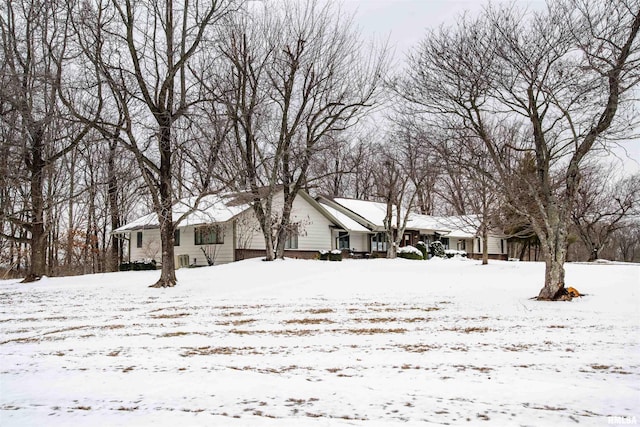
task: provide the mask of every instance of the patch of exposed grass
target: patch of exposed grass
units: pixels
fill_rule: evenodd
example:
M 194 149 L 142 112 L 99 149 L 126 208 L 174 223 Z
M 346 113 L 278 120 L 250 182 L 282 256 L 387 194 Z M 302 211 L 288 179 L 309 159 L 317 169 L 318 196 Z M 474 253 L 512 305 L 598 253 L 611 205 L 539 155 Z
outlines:
M 109 325 L 101 326 L 100 329 L 114 330 L 118 329 L 122 329 L 126 327 L 125 325 L 120 324 L 117 324 L 113 325 Z
M 388 317 L 375 317 L 373 318 L 356 318 L 352 320 L 358 323 L 391 323 L 395 322 L 410 323 L 426 322 L 432 319 L 421 317 L 406 318 Z
M 308 313 L 313 314 L 324 314 L 333 313 L 334 311 L 333 309 L 329 308 L 321 308 L 317 309 L 311 309 L 307 310 Z
M 327 318 L 305 318 L 303 319 L 290 319 L 283 322 L 286 324 L 301 324 L 305 325 L 316 324 L 330 324 L 335 323 L 335 322 Z
M 167 332 L 157 336 L 160 338 L 166 338 L 183 336 L 190 335 L 207 335 L 200 332 L 191 332 L 178 331 L 174 332 Z
M 416 344 L 408 345 L 410 344 L 406 345 L 402 345 L 399 347 L 408 352 L 415 353 L 424 353 L 429 351 L 436 350 L 440 348 L 440 345 L 434 344 Z
M 350 334 L 361 335 L 389 334 L 399 334 L 406 333 L 408 329 L 402 328 L 392 328 L 388 329 L 380 328 L 360 328 L 358 329 L 337 329 L 330 331 L 333 332 Z
M 274 330 L 251 330 L 233 329 L 228 332 L 239 335 L 262 335 L 285 336 L 304 336 L 316 334 L 322 331 L 305 329 L 296 330 L 298 329 Z
M 511 344 L 513 345 L 505 346 L 503 350 L 515 352 L 524 351 L 531 349 L 532 345 L 530 344 Z
M 469 327 L 463 328 L 459 327 L 455 327 L 453 328 L 443 329 L 446 331 L 456 332 L 468 334 L 473 333 L 484 333 L 492 331 L 496 331 L 495 330 L 487 327 Z
M 171 319 L 185 317 L 191 315 L 188 313 L 174 313 L 172 314 L 167 314 L 151 315 L 150 317 L 154 319 Z
M 187 350 L 180 354 L 182 357 L 197 356 L 222 355 L 256 354 L 263 354 L 254 347 L 208 347 L 188 348 L 184 348 Z
M 224 326 L 233 326 L 235 327 L 253 323 L 257 320 L 254 319 L 240 319 L 236 320 L 233 320 L 216 322 L 217 325 Z

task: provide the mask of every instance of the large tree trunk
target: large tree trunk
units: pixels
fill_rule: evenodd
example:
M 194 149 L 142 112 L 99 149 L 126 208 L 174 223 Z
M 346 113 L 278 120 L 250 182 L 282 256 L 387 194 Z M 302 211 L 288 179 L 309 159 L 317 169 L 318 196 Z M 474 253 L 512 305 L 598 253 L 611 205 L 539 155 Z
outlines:
M 167 118 L 166 122 L 161 122 L 160 127 L 160 168 L 159 172 L 160 178 L 159 187 L 160 207 L 159 218 L 162 252 L 161 259 L 162 267 L 160 279 L 153 285 L 149 286 L 156 288 L 172 287 L 176 285 L 177 280 L 175 274 L 174 247 L 174 227 L 172 215 L 173 200 L 172 196 L 171 145 L 171 120 Z
M 252 184 L 253 188 L 252 191 L 254 195 L 252 203 L 253 210 L 260 225 L 263 235 L 265 243 L 265 261 L 274 261 L 274 249 L 271 218 L 272 206 L 272 193 L 270 190 L 263 200 L 260 196 L 260 192 L 256 186 Z
M 558 300 L 565 294 L 564 285 L 565 274 L 564 265 L 566 260 L 567 248 L 567 230 L 566 223 L 553 213 L 549 215 L 550 225 L 554 225 L 549 231 L 547 235 L 540 239 L 545 263 L 545 281 L 544 286 L 539 293 L 538 300 Z M 554 218 L 556 220 L 551 222 Z
M 290 220 L 293 202 L 296 195 L 290 192 L 285 188 L 283 195 L 284 200 L 283 202 L 282 215 L 278 230 L 276 245 L 276 258 L 280 259 L 284 259 L 285 243 L 288 237 L 288 234 L 297 231 L 292 228 Z
M 175 274 L 174 247 L 174 227 L 172 223 L 172 216 L 171 209 L 167 210 L 163 210 L 163 214 L 160 220 L 161 246 L 162 251 L 161 256 L 161 261 L 162 265 L 161 270 L 161 275 L 158 281 L 149 287 L 157 288 L 172 287 L 176 285 L 177 281 Z
M 24 278 L 23 283 L 31 282 L 39 280 L 46 272 L 46 262 L 47 236 L 44 225 L 44 207 L 43 184 L 43 175 L 45 163 L 42 156 L 42 141 L 40 137 L 40 133 L 39 129 L 32 138 L 31 158 L 28 165 L 31 173 L 30 186 L 32 209 L 31 237 L 30 241 L 31 247 L 31 261 L 29 271 L 26 277 Z
M 487 265 L 489 257 L 488 256 L 488 229 L 485 225 L 482 228 L 482 265 Z
M 541 290 L 538 297 L 538 300 L 558 300 L 564 293 L 564 278 L 565 274 L 564 265 L 564 260 L 560 261 L 556 259 L 547 259 L 545 263 L 545 285 Z
M 117 197 L 118 189 L 118 185 L 115 168 L 115 158 L 117 145 L 117 141 L 109 141 L 108 174 L 108 199 L 111 224 L 111 231 L 113 231 L 120 227 L 120 215 Z M 118 267 L 120 262 L 120 258 L 122 243 L 120 239 L 115 237 L 112 234 L 109 255 L 109 269 L 112 271 L 118 271 Z

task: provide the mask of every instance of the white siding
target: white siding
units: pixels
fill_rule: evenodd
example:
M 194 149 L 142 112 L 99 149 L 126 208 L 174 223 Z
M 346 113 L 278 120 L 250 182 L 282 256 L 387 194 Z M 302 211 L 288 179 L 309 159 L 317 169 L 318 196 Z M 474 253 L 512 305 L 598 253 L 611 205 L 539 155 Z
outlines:
M 159 264 L 161 260 L 161 247 L 160 230 L 156 228 L 157 229 L 149 229 L 132 231 L 130 235 L 130 261 L 134 262 L 137 261 L 154 260 Z M 142 248 L 137 248 L 137 235 L 140 231 L 142 234 Z
M 252 209 L 251 208 L 238 215 L 235 219 L 235 227 L 236 249 L 246 249 L 265 250 L 264 238 L 258 221 Z
M 180 227 L 180 246 L 174 246 L 175 266 L 179 268 L 178 255 L 189 255 L 189 265 L 207 266 L 207 259 L 201 249 L 209 250 L 213 258 L 215 265 L 234 261 L 233 240 L 233 231 L 231 223 L 227 223 L 222 225 L 224 232 L 224 244 L 212 245 L 195 245 L 194 226 Z M 146 230 L 132 231 L 130 237 L 131 252 L 130 257 L 131 262 L 155 259 L 157 263 L 161 263 L 161 246 L 160 233 L 159 229 L 144 229 Z M 139 231 L 143 233 L 142 244 L 142 248 L 137 248 L 137 234 Z
M 306 200 L 301 196 L 297 196 L 293 204 L 291 218 L 291 223 L 300 222 L 300 234 L 298 238 L 298 246 L 297 250 L 307 251 L 328 250 L 332 249 L 332 239 L 330 226 L 331 222 Z M 258 222 L 253 211 L 250 209 L 237 216 L 236 221 L 236 230 L 237 248 L 242 249 L 265 250 L 264 238 Z M 278 213 L 281 209 L 282 203 L 282 195 L 273 201 L 273 211 Z
M 502 239 L 500 238 L 489 236 L 488 241 L 488 253 L 491 254 L 501 254 L 506 253 L 506 242 L 504 245 L 504 252 L 502 246 L 501 248 L 501 243 Z
M 300 234 L 298 238 L 298 250 L 311 250 L 315 251 L 322 250 L 330 250 L 332 246 L 331 227 L 332 223 L 313 206 L 301 196 L 297 196 L 293 204 L 292 215 L 292 222 L 300 222 Z
M 232 223 L 219 224 L 223 232 L 223 244 L 199 245 L 195 244 L 195 226 L 180 227 L 180 246 L 175 246 L 174 250 L 176 258 L 176 267 L 179 266 L 177 258 L 180 255 L 189 255 L 189 264 L 194 264 L 200 266 L 204 266 L 208 265 L 205 255 L 202 250 L 203 249 L 208 252 L 213 259 L 215 265 L 227 263 L 234 261 L 233 234 L 233 230 Z
M 488 254 L 493 255 L 501 254 L 505 254 L 507 249 L 506 240 L 501 248 L 501 243 L 502 239 L 498 237 L 489 236 L 488 241 Z M 473 250 L 471 251 L 468 246 L 467 252 L 482 253 L 482 238 L 474 238 L 473 241 Z M 467 244 L 469 245 L 469 241 Z
M 235 261 L 235 249 L 265 250 L 264 239 L 259 224 L 252 209 L 248 209 L 233 220 L 220 225 L 224 227 L 224 243 L 216 245 L 195 245 L 195 226 L 180 227 L 180 245 L 174 247 L 176 268 L 180 266 L 177 258 L 181 255 L 189 255 L 189 264 L 202 265 L 207 265 L 206 257 L 201 248 L 209 249 L 214 258 L 215 265 Z M 300 231 L 297 250 L 308 251 L 328 250 L 332 249 L 331 222 L 303 197 L 299 195 L 294 202 L 290 221 L 300 223 Z M 131 231 L 131 261 L 139 261 L 147 259 L 154 259 L 159 263 L 161 259 L 161 247 L 159 229 L 147 229 L 142 231 L 143 235 L 142 248 L 136 248 L 137 231 Z M 357 250 L 368 251 L 367 238 L 365 234 L 358 240 L 352 240 L 353 247 Z M 273 205 L 274 212 L 280 212 L 282 204 L 282 193 L 274 201 Z
M 369 233 L 350 232 L 349 237 L 350 250 L 357 252 L 369 252 Z M 335 230 L 335 228 L 332 232 L 332 249 L 336 249 L 337 245 L 337 239 L 339 235 L 340 230 Z

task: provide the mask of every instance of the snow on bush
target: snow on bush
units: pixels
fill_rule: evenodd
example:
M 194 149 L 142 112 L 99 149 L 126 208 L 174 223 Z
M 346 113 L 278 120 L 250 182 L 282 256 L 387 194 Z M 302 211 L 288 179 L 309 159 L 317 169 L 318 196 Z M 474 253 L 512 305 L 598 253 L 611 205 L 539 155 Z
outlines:
M 429 245 L 430 249 L 430 252 L 433 257 L 439 257 L 444 258 L 445 254 L 444 247 L 440 241 L 434 241 Z
M 467 255 L 466 251 L 459 250 L 447 249 L 446 251 L 445 249 L 445 254 L 448 258 L 459 257 L 467 257 Z
M 398 248 L 397 253 L 398 257 L 402 258 L 411 259 L 421 260 L 423 259 L 423 255 L 421 251 L 415 247 L 410 245 Z
M 319 253 L 319 258 L 320 260 L 341 261 L 342 259 L 342 251 L 338 249 L 335 249 L 330 251 L 326 250 L 320 250 Z
M 426 243 L 422 241 L 418 241 L 416 248 L 421 251 L 421 252 L 423 259 L 428 259 L 428 248 Z

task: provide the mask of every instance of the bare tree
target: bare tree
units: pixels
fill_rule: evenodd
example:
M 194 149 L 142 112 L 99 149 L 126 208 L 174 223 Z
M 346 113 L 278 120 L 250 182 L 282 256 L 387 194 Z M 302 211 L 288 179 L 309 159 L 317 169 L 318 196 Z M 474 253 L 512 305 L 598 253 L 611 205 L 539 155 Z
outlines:
M 396 258 L 397 250 L 402 243 L 405 231 L 412 214 L 415 210 L 422 185 L 431 174 L 431 170 L 427 153 L 423 148 L 421 140 L 407 127 L 398 125 L 394 132 L 389 134 L 389 141 L 379 144 L 376 159 L 376 163 L 381 166 L 375 169 L 374 173 L 378 199 L 385 203 L 386 209 L 384 223 L 387 244 L 387 258 Z
M 640 72 L 640 56 L 637 36 L 640 26 L 640 3 L 636 0 L 602 0 L 597 2 L 582 0 L 561 0 L 550 4 L 547 11 L 533 14 L 521 13 L 512 7 L 487 9 L 478 20 L 462 18 L 456 27 L 432 32 L 415 52 L 410 64 L 409 77 L 400 91 L 424 112 L 431 113 L 434 123 L 455 123 L 458 127 L 471 131 L 486 148 L 496 180 L 512 208 L 528 220 L 538 236 L 546 266 L 544 286 L 537 297 L 543 301 L 564 297 L 564 264 L 567 252 L 568 226 L 579 186 L 581 166 L 592 152 L 607 143 L 609 137 L 627 135 L 635 121 L 632 116 L 623 117 L 632 91 L 637 84 Z M 529 181 L 515 175 L 516 166 L 523 153 L 533 153 L 536 174 Z M 502 139 L 500 129 L 522 126 L 518 138 L 506 142 Z M 523 206 L 517 202 L 522 195 L 523 182 L 532 203 Z
M 192 111 L 202 100 L 202 93 L 193 72 L 207 54 L 207 48 L 213 48 L 215 24 L 241 2 L 232 0 L 194 1 L 155 0 L 143 1 L 134 0 L 116 1 L 100 0 L 94 3 L 85 3 L 72 12 L 78 15 L 76 26 L 83 54 L 88 60 L 87 74 L 95 76 L 95 83 L 91 86 L 96 103 L 108 97 L 121 114 L 115 121 L 113 117 L 103 117 L 103 121 L 96 126 L 108 140 L 117 138 L 134 156 L 150 193 L 160 226 L 162 271 L 160 278 L 152 287 L 170 287 L 176 284 L 173 243 L 175 224 L 171 208 L 175 201 L 173 160 L 180 148 L 178 134 L 189 130 Z M 86 112 L 76 111 L 79 117 L 86 116 Z
M 2 115 L 3 127 L 13 128 L 11 143 L 17 144 L 20 155 L 18 165 L 27 173 L 24 177 L 28 184 L 21 212 L 3 212 L 2 219 L 16 225 L 11 234 L 3 234 L 4 238 L 27 243 L 30 248 L 30 263 L 25 282 L 37 280 L 47 271 L 47 247 L 48 231 L 46 221 L 46 174 L 59 160 L 76 147 L 89 131 L 89 125 L 77 126 L 69 123 L 69 116 L 59 99 L 61 88 L 68 85 L 65 75 L 65 70 L 70 62 L 70 23 L 65 3 L 56 1 L 30 0 L 18 2 L 4 2 L 0 16 L 2 68 L 2 83 L 0 87 L 0 99 L 8 110 Z M 16 234 L 17 228 L 25 231 Z M 95 114 L 100 108 L 98 104 Z
M 636 218 L 625 221 L 625 228 L 620 228 L 612 233 L 611 243 L 612 249 L 617 259 L 628 262 L 640 262 L 640 221 Z
M 589 261 L 594 261 L 599 258 L 600 252 L 608 243 L 613 234 L 618 230 L 626 228 L 625 220 L 640 214 L 640 174 L 613 180 L 612 171 L 600 165 L 595 165 L 591 168 L 583 170 L 573 211 L 571 215 L 572 221 L 589 253 Z
M 293 203 L 299 191 L 309 186 L 310 168 L 318 153 L 329 148 L 337 135 L 357 122 L 374 104 L 379 91 L 386 58 L 384 49 L 367 51 L 348 19 L 343 18 L 330 2 L 306 0 L 282 2 L 255 9 L 251 18 L 243 17 L 230 24 L 223 51 L 229 66 L 229 77 L 225 84 L 213 89 L 226 105 L 234 123 L 234 140 L 243 162 L 245 180 L 241 184 L 253 194 L 253 208 L 262 228 L 267 250 L 266 258 L 283 257 Z M 276 212 L 273 199 L 275 192 L 282 190 L 283 200 Z M 277 221 L 274 237 L 272 230 L 274 217 Z

